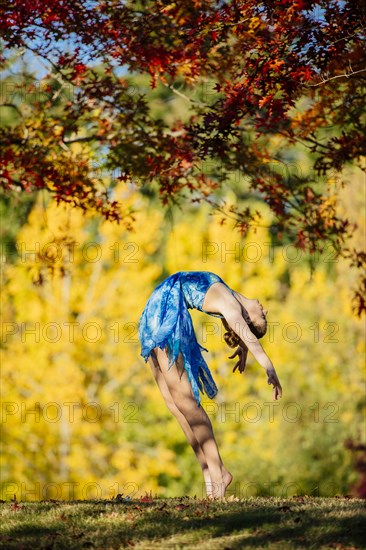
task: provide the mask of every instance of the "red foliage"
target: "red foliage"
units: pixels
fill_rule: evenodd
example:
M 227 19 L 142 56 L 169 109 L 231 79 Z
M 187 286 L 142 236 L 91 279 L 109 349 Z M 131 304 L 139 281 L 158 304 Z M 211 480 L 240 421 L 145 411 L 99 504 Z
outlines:
M 366 445 L 355 441 L 351 439 L 345 441 L 345 447 L 350 450 L 353 456 L 354 462 L 354 468 L 358 473 L 358 480 L 351 488 L 354 494 L 359 498 L 366 499 Z
M 363 123 L 365 67 L 363 5 L 360 0 L 296 0 L 271 1 L 238 0 L 228 3 L 182 0 L 172 3 L 148 0 L 141 4 L 104 0 L 76 3 L 72 0 L 15 0 L 0 6 L 0 29 L 5 50 L 0 58 L 5 66 L 14 49 L 30 51 L 49 64 L 50 73 L 41 80 L 42 92 L 28 97 L 24 104 L 32 106 L 32 114 L 24 114 L 17 98 L 3 102 L 21 112 L 16 126 L 0 128 L 2 142 L 0 182 L 6 191 L 15 186 L 25 190 L 48 188 L 58 201 L 65 201 L 85 209 L 94 209 L 115 220 L 128 219 L 101 180 L 91 176 L 87 160 L 91 150 L 107 155 L 106 168 L 111 171 L 118 168 L 123 179 L 145 187 L 156 180 L 164 204 L 187 192 L 192 200 L 214 200 L 214 192 L 231 172 L 239 171 L 249 182 L 250 191 L 267 202 L 276 216 L 276 224 L 303 248 L 315 249 L 317 242 L 331 240 L 341 252 L 349 227 L 346 220 L 338 219 L 335 209 L 327 206 L 326 191 L 319 191 L 319 177 L 353 162 L 360 163 L 366 149 L 365 130 Z M 175 119 L 170 125 L 151 114 L 147 92 L 139 89 L 133 94 L 115 67 L 149 75 L 152 88 L 161 83 L 168 89 L 196 89 L 199 98 L 190 101 L 191 117 L 186 123 Z M 281 145 L 276 153 L 279 161 L 286 161 L 286 149 L 299 141 L 314 154 L 314 177 L 278 173 L 270 168 L 274 140 Z M 240 228 L 249 227 L 253 213 L 234 211 Z M 201 167 L 210 161 L 219 166 L 219 176 L 212 177 Z M 76 142 L 84 149 L 77 158 L 71 154 L 70 145 Z M 357 296 L 358 310 L 365 307 L 360 286 Z M 201 92 L 208 81 L 211 85 L 210 94 Z M 296 108 L 302 98 L 301 110 Z

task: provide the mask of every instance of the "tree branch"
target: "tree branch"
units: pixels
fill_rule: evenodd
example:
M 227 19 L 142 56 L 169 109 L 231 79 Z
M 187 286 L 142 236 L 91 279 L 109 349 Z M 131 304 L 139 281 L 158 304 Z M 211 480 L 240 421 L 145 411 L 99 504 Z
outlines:
M 191 103 L 193 103 L 203 107 L 208 107 L 208 105 L 199 101 L 190 98 L 181 92 L 176 89 L 173 85 L 169 84 L 166 82 L 160 77 L 159 78 L 160 82 L 166 87 L 170 89 L 175 94 Z
M 316 87 L 338 78 L 349 78 L 354 75 L 364 72 L 366 72 L 366 68 L 364 68 L 357 71 L 353 71 L 349 73 L 346 73 L 338 75 L 324 79 L 319 82 L 315 84 L 309 84 L 309 86 L 314 87 Z

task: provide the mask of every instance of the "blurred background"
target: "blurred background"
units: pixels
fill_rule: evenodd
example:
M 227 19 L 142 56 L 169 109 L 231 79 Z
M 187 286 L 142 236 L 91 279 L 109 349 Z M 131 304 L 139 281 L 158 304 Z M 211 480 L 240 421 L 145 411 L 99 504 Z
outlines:
M 364 439 L 364 325 L 351 310 L 352 274 L 330 248 L 311 256 L 291 245 L 277 244 L 270 231 L 271 215 L 260 201 L 256 207 L 262 211 L 262 225 L 252 228 L 244 239 L 231 223 L 211 214 L 207 206 L 163 209 L 155 197 L 147 197 L 119 183 L 114 192 L 136 211 L 133 231 L 50 200 L 46 192 L 2 199 L 3 226 L 2 315 L 2 471 L 3 499 L 16 493 L 19 498 L 109 498 L 116 495 L 139 496 L 150 491 L 159 495 L 204 495 L 199 466 L 176 421 L 166 409 L 150 371 L 140 355 L 136 326 L 147 298 L 157 284 L 168 275 L 180 270 L 205 270 L 215 272 L 233 288 L 250 297 L 257 297 L 268 310 L 269 329 L 262 343 L 275 365 L 284 389 L 283 400 L 273 402 L 264 371 L 250 356 L 245 374 L 233 373 L 219 320 L 196 311 L 192 312 L 198 340 L 208 351 L 205 356 L 220 390 L 214 402 L 203 396 L 203 405 L 212 420 L 223 459 L 234 476 L 231 493 L 241 497 L 259 494 L 286 495 L 299 494 L 328 495 L 358 493 L 362 477 L 356 466 L 360 454 L 353 449 Z M 340 207 L 354 212 L 353 204 L 362 205 L 363 178 L 354 170 L 352 193 L 344 196 Z M 362 239 L 365 230 L 361 223 L 353 239 Z

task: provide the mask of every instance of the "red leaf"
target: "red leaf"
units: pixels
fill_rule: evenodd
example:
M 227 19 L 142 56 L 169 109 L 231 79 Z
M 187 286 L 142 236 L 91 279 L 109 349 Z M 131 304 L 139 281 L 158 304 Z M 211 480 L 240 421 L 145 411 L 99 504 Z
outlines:
M 140 498 L 140 502 L 151 502 L 153 501 L 152 492 L 151 490 L 150 493 L 146 492 L 144 496 Z

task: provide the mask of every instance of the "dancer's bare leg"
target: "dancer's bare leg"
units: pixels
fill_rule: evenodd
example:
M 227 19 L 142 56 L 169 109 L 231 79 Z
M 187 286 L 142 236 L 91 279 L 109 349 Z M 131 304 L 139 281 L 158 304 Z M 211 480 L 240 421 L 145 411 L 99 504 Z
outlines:
M 201 448 L 206 459 L 211 480 L 212 488 L 212 496 L 216 498 L 224 497 L 226 488 L 232 480 L 232 476 L 226 469 L 223 464 L 220 456 L 210 420 L 202 407 L 198 406 L 193 394 L 184 366 L 176 363 L 169 370 L 168 365 L 168 358 L 164 350 L 156 349 L 157 360 L 162 374 L 164 378 L 174 403 L 178 409 L 184 416 Z
M 156 358 L 153 353 L 149 359 L 149 363 L 153 374 L 166 404 L 169 410 L 175 417 L 178 421 L 200 464 L 205 483 L 207 496 L 212 496 L 212 484 L 206 459 L 200 445 L 197 440 L 185 417 L 179 410 L 175 404 L 169 390 Z

